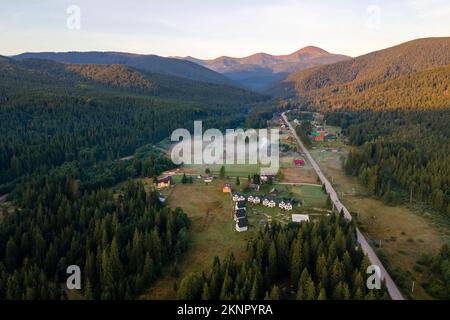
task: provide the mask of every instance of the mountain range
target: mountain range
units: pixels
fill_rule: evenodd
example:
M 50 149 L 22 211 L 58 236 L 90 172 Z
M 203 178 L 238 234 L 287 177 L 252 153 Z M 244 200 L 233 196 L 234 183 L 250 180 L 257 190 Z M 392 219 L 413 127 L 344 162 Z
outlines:
M 399 45 L 335 63 L 316 67 L 294 73 L 270 89 L 269 92 L 276 96 L 305 98 L 314 104 L 337 108 L 345 107 L 378 108 L 382 106 L 395 107 L 439 107 L 450 106 L 450 95 L 448 85 L 450 81 L 450 37 L 417 39 Z
M 138 96 L 145 96 L 174 99 L 182 101 L 210 101 L 213 96 L 216 102 L 225 101 L 244 101 L 248 98 L 252 100 L 259 99 L 260 95 L 238 87 L 222 84 L 193 80 L 181 77 L 158 73 L 152 73 L 145 70 L 127 66 L 123 64 L 87 64 L 63 63 L 49 60 L 30 58 L 16 59 L 0 56 L 0 100 L 20 96 L 26 94 L 36 93 L 40 95 L 47 91 L 85 96 L 89 95 L 108 94 Z
M 265 53 L 258 53 L 242 58 L 238 58 L 223 56 L 209 60 L 203 60 L 192 57 L 178 58 L 199 64 L 224 75 L 243 86 L 252 90 L 262 92 L 278 81 L 285 79 L 289 74 L 319 65 L 327 64 L 349 59 L 349 57 L 344 55 L 330 53 L 320 48 L 313 46 L 307 46 L 293 53 L 285 55 L 273 55 Z
M 119 64 L 143 70 L 148 72 L 169 75 L 198 81 L 229 85 L 237 85 L 228 78 L 220 74 L 193 62 L 178 59 L 162 57 L 155 55 L 146 55 L 117 52 L 103 52 L 94 51 L 90 52 L 36 52 L 34 53 L 28 52 L 11 57 L 17 60 L 30 59 L 30 58 L 51 60 L 57 62 L 77 64 L 104 64 L 108 65 L 115 64 Z

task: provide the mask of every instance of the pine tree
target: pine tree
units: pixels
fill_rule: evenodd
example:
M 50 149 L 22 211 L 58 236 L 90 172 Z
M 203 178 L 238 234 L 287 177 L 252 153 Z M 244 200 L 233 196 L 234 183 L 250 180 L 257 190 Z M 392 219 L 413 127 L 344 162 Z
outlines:
M 294 289 L 297 289 L 300 276 L 300 274 L 302 266 L 301 255 L 302 257 L 301 250 L 301 243 L 298 239 L 296 240 L 295 240 L 293 245 L 290 266 L 290 282 Z
M 278 275 L 278 267 L 277 252 L 274 241 L 270 244 L 269 255 L 269 269 L 270 277 L 272 281 L 276 280 Z

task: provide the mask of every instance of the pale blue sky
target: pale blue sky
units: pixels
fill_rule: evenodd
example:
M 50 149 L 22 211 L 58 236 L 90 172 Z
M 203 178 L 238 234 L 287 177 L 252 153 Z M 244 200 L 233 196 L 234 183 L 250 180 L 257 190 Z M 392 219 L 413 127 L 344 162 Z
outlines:
M 28 51 L 82 51 L 93 50 L 150 53 L 166 56 L 182 56 L 189 55 L 201 58 L 213 58 L 221 55 L 244 56 L 258 52 L 277 54 L 286 54 L 308 45 L 315 45 L 331 52 L 355 56 L 417 38 L 435 36 L 450 36 L 450 0 L 342 0 L 338 1 L 280 0 L 276 1 L 266 0 L 169 0 L 159 1 L 129 0 L 125 1 L 91 0 L 2 0 L 0 6 L 0 55 L 10 55 Z M 67 28 L 68 5 L 77 5 L 81 10 L 81 27 L 78 31 Z

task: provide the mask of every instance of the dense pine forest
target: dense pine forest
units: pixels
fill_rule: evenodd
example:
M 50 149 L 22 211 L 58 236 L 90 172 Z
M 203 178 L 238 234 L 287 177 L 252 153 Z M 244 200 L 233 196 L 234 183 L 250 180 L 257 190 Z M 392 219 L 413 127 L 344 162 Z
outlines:
M 186 249 L 187 241 L 186 237 L 189 220 L 181 210 L 172 211 L 161 206 L 157 194 L 146 194 L 142 184 L 130 182 L 119 195 L 114 195 L 109 191 L 102 189 L 90 192 L 81 192 L 77 181 L 64 176 L 43 176 L 30 180 L 20 188 L 21 197 L 18 203 L 21 210 L 11 214 L 6 213 L 0 226 L 0 299 L 58 299 L 63 297 L 62 284 L 67 277 L 66 268 L 70 265 L 80 265 L 83 271 L 83 296 L 87 299 L 131 299 L 153 283 L 166 263 L 177 257 Z
M 368 187 L 369 191 L 381 197 L 388 203 L 397 203 L 402 200 L 416 200 L 426 202 L 436 210 L 450 215 L 450 129 L 448 125 L 450 121 L 450 109 L 422 110 L 409 111 L 399 110 L 376 113 L 371 111 L 352 113 L 343 112 L 339 115 L 335 113 L 328 118 L 330 123 L 342 124 L 345 129 L 351 144 L 357 146 L 349 155 L 344 167 L 347 174 L 358 176 L 361 182 Z
M 178 289 L 178 299 L 250 299 L 254 300 L 263 299 L 297 299 L 301 300 L 332 299 L 388 299 L 389 297 L 384 287 L 378 290 L 368 290 L 365 281 L 367 268 L 370 264 L 367 258 L 357 244 L 354 224 L 349 224 L 341 215 L 333 215 L 323 219 L 318 223 L 290 224 L 286 226 L 274 225 L 261 230 L 255 238 L 249 242 L 247 259 L 238 263 L 231 254 L 221 261 L 216 257 L 213 262 L 210 271 L 205 273 L 193 273 L 185 277 L 180 283 Z

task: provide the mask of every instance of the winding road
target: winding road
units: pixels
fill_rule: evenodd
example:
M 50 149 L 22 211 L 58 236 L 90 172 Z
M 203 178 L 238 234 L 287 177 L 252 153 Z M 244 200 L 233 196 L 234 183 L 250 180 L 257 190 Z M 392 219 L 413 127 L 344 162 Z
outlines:
M 325 186 L 326 190 L 330 197 L 335 207 L 339 212 L 343 211 L 345 219 L 351 222 L 352 216 L 345 206 L 341 203 L 337 194 L 333 187 L 324 174 L 315 160 L 299 138 L 294 129 L 286 117 L 285 113 L 282 113 L 282 117 L 292 133 L 298 144 L 306 156 L 308 160 L 316 172 L 321 181 Z M 372 248 L 358 228 L 356 229 L 357 235 L 357 240 L 365 254 L 367 255 L 372 265 L 380 267 L 381 277 L 384 281 L 390 296 L 392 300 L 404 300 L 404 298 L 394 282 L 384 267 Z

